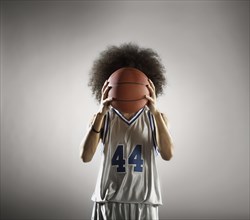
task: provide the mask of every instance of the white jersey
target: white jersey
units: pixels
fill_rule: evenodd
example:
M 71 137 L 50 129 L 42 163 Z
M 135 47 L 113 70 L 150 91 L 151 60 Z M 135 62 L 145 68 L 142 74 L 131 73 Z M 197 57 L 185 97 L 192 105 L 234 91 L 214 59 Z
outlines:
M 157 147 L 156 143 L 154 119 L 148 108 L 145 107 L 135 114 L 135 116 L 128 121 L 120 112 L 113 108 L 106 114 L 103 136 L 103 152 L 100 170 L 97 181 L 95 191 L 91 199 L 96 202 L 108 202 L 131 203 L 140 203 L 156 205 L 162 204 L 159 179 L 155 161 L 155 157 L 157 153 Z

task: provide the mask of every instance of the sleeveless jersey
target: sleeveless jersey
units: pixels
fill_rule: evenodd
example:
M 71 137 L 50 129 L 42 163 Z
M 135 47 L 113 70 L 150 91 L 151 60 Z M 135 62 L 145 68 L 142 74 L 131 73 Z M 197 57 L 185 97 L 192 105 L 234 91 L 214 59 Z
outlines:
M 140 203 L 158 205 L 162 204 L 159 179 L 155 161 L 155 157 L 158 152 L 156 143 L 154 119 L 148 108 L 144 107 L 129 120 L 126 119 L 120 112 L 113 108 L 110 109 L 105 118 L 104 129 L 102 139 L 103 151 L 100 170 L 98 176 L 95 190 L 91 199 L 96 202 L 108 202 L 131 203 Z

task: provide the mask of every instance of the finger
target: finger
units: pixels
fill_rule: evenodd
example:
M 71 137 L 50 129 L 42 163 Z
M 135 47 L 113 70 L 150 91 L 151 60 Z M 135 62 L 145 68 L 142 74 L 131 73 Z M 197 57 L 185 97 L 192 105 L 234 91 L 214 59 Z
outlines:
M 154 89 L 149 85 L 147 85 L 147 87 L 150 93 L 151 97 L 155 99 L 156 96 L 155 93 Z
M 155 100 L 151 97 L 147 95 L 145 95 L 145 98 L 148 99 L 149 102 L 153 104 L 155 103 Z
M 155 87 L 153 82 L 149 79 L 148 80 L 150 85 L 153 89 L 155 92 Z
M 103 94 L 103 99 L 106 99 L 108 97 L 108 93 L 112 87 L 107 85 L 107 86 L 104 90 L 102 96 Z
M 103 102 L 104 105 L 109 105 L 113 99 L 112 97 L 107 97 L 109 98 L 106 98 Z
M 102 94 L 104 91 L 107 87 L 109 83 L 107 79 L 104 83 L 103 87 L 102 88 Z

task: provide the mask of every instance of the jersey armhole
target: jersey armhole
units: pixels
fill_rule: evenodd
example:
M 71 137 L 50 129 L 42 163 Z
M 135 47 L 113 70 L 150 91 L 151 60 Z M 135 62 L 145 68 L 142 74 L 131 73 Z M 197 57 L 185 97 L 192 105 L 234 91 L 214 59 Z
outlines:
M 108 111 L 104 118 L 104 124 L 102 130 L 101 137 L 103 145 L 105 144 L 107 134 L 109 125 L 109 113 Z
M 157 142 L 156 134 L 156 130 L 155 121 L 153 116 L 149 111 L 148 114 L 150 125 L 151 130 L 152 134 L 153 143 L 155 155 L 158 156 L 159 154 L 159 148 Z

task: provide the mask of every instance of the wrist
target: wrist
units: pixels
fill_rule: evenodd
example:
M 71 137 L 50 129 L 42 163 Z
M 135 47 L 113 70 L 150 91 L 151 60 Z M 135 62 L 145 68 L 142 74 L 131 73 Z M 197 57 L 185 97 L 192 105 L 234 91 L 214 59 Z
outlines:
M 99 111 L 96 113 L 96 117 L 100 118 L 104 118 L 104 117 L 106 113 L 105 111 Z
M 94 118 L 91 124 L 91 130 L 96 133 L 100 133 L 100 131 L 101 131 L 104 118 L 105 115 L 100 112 L 97 112 L 94 116 Z
M 154 108 L 156 109 L 151 110 L 151 112 L 154 116 L 161 115 L 161 113 L 158 109 Z
M 104 117 L 108 110 L 107 107 L 103 106 L 102 106 L 98 109 L 100 110 L 96 113 L 100 116 L 103 116 Z
M 93 125 L 91 128 L 91 132 L 92 131 L 97 134 L 100 134 L 101 132 L 101 128 L 100 130 L 96 130 Z
M 157 121 L 158 120 L 159 120 L 164 122 L 167 127 L 168 125 L 168 120 L 165 114 L 157 110 L 154 115 L 153 113 L 152 113 Z

